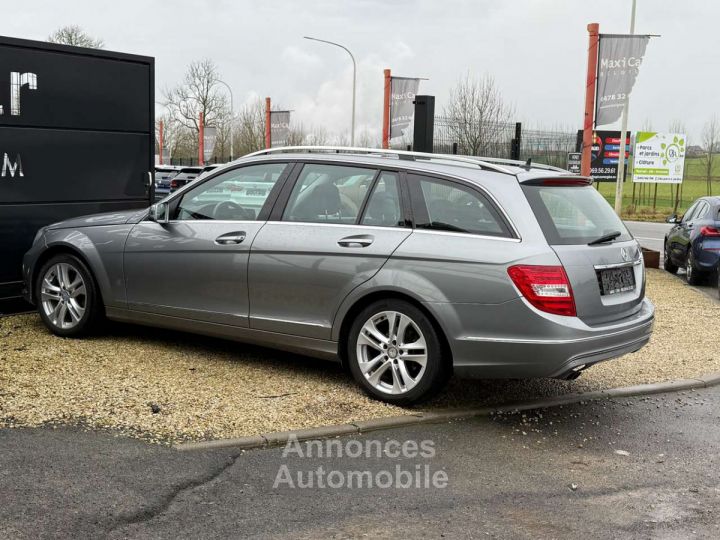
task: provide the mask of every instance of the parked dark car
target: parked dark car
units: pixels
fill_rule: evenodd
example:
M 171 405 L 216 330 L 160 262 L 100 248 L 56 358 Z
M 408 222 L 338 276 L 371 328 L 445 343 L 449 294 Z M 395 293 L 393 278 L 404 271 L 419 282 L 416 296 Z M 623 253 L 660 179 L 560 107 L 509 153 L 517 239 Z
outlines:
M 665 237 L 665 245 L 664 267 L 669 273 L 676 273 L 679 267 L 683 267 L 686 271 L 686 278 L 689 284 L 698 285 L 717 272 L 720 259 L 720 197 L 704 197 L 697 200 L 681 218 L 675 215 L 668 218 L 666 222 L 675 224 Z
M 170 181 L 180 172 L 181 168 L 176 166 L 157 166 L 155 169 L 155 196 L 156 200 L 160 199 L 166 196 L 170 193 Z
M 201 173 L 203 167 L 183 167 L 180 171 L 175 177 L 171 179 L 170 184 L 170 193 L 172 193 L 178 189 L 189 183 L 197 178 Z

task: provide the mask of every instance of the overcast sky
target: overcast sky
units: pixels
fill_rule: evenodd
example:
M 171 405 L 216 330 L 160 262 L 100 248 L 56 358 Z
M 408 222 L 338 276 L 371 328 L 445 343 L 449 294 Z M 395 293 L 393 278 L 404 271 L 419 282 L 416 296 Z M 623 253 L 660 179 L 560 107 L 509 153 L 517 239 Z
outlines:
M 0 22 L 1 35 L 42 40 L 61 25 L 79 24 L 91 35 L 104 39 L 108 49 L 156 57 L 156 91 L 180 82 L 189 61 L 212 57 L 235 94 L 235 108 L 259 96 L 271 96 L 273 101 L 295 111 L 293 120 L 335 131 L 349 130 L 352 69 L 349 57 L 340 49 L 301 39 L 305 34 L 339 42 L 353 51 L 358 63 L 358 130 L 380 131 L 382 112 L 382 69 L 390 67 L 395 75 L 425 77 L 419 92 L 436 95 L 436 107 L 441 109 L 450 89 L 467 70 L 476 75 L 491 74 L 526 126 L 580 128 L 583 114 L 588 22 L 598 22 L 602 33 L 628 32 L 631 0 L 605 0 L 598 2 L 575 0 L 252 0 L 197 0 L 101 2 L 97 0 L 25 0 L 5 9 Z M 636 32 L 662 35 L 651 40 L 630 103 L 630 129 L 666 130 L 673 119 L 684 121 L 692 144 L 697 143 L 704 123 L 711 113 L 720 113 L 720 50 L 716 28 L 720 15 L 720 2 L 713 0 L 638 0 Z

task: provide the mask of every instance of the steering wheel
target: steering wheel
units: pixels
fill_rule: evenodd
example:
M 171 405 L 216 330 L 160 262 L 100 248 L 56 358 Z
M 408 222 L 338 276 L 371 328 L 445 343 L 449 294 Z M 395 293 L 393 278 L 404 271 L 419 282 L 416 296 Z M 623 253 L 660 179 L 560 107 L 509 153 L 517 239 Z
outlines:
M 251 211 L 245 209 L 238 204 L 232 201 L 223 201 L 216 204 L 213 209 L 212 214 L 213 218 L 218 220 L 227 219 L 251 220 L 255 218 Z

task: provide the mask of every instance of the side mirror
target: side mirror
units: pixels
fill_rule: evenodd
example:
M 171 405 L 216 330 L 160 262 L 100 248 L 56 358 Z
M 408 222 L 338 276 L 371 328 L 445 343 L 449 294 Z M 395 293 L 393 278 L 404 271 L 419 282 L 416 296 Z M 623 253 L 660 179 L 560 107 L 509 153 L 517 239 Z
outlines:
M 152 221 L 162 224 L 168 223 L 169 219 L 169 207 L 168 203 L 161 202 L 154 204 L 150 207 L 149 218 Z
M 674 214 L 669 217 L 666 220 L 667 223 L 675 224 L 679 222 L 678 216 L 675 214 Z

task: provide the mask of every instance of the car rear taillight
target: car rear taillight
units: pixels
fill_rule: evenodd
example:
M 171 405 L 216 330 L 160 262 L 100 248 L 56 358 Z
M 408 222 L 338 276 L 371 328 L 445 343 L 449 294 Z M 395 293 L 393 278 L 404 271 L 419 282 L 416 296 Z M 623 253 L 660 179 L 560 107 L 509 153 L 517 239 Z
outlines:
M 545 312 L 566 316 L 576 316 L 576 309 L 572 289 L 566 273 L 562 266 L 519 265 L 508 268 L 508 273 L 513 282 L 527 300 L 535 307 Z
M 546 179 L 542 180 L 542 186 L 587 186 L 592 184 L 592 180 L 587 178 L 560 178 L 556 179 Z
M 173 180 L 170 183 L 170 188 L 172 189 L 176 189 L 178 186 L 177 181 Z
M 720 229 L 710 226 L 703 226 L 700 230 L 700 235 L 706 237 L 720 237 Z

